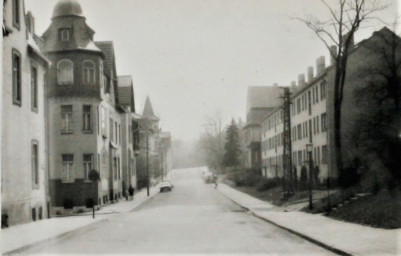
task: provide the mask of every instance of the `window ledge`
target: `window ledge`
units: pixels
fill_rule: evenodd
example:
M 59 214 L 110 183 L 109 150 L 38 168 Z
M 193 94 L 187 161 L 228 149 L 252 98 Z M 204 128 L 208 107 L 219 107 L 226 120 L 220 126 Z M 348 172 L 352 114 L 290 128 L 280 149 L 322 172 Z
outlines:
M 83 130 L 82 133 L 87 134 L 93 134 L 93 131 L 91 130 Z
M 61 134 L 66 134 L 64 135 L 73 134 L 73 131 L 61 131 Z
M 13 101 L 13 105 L 15 105 L 21 107 L 22 104 L 20 103 L 22 102 L 14 99 Z

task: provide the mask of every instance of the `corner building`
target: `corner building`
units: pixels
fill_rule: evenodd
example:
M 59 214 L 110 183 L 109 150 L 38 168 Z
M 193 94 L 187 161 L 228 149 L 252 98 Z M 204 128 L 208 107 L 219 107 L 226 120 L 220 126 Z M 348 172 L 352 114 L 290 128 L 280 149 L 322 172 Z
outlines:
M 49 177 L 51 202 L 53 214 L 60 214 L 64 212 L 80 211 L 92 205 L 93 200 L 96 205 L 104 204 L 117 200 L 122 197 L 121 174 L 121 129 L 120 110 L 118 106 L 118 97 L 117 80 L 113 46 L 111 42 L 101 42 L 95 43 L 93 37 L 95 32 L 87 25 L 81 7 L 76 0 L 61 0 L 55 6 L 50 26 L 38 40 L 42 43 L 43 50 L 51 61 L 51 65 L 47 77 L 48 86 L 49 130 Z M 89 178 L 90 170 L 97 170 L 100 175 L 100 182 L 92 182 Z
M 48 197 L 47 168 L 45 125 L 46 107 L 46 89 L 44 79 L 48 66 L 48 60 L 40 51 L 33 38 L 34 29 L 33 16 L 29 13 L 25 16 L 24 2 L 21 0 L 3 1 L 3 54 L 1 100 L 1 152 L 2 158 L 0 162 L 1 166 L 1 196 L 2 228 L 14 225 L 42 219 L 48 217 L 48 208 L 49 204 Z

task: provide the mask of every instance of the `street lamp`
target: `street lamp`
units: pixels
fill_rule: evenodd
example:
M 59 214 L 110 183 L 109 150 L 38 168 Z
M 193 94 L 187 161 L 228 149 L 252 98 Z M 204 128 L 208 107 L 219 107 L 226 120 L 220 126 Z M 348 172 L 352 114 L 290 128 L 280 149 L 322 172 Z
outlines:
M 146 178 L 147 192 L 147 196 L 149 196 L 150 195 L 149 190 L 149 132 L 148 130 L 145 134 L 146 142 Z
M 312 156 L 313 144 L 306 144 L 306 148 L 308 153 L 309 163 L 309 209 L 311 210 L 313 209 L 312 198 L 312 167 L 313 169 L 312 160 Z

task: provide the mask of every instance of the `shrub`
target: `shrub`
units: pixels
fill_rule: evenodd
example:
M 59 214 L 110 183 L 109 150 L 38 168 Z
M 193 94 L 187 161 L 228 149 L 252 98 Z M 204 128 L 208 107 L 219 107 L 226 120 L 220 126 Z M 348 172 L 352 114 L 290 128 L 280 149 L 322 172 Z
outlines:
M 348 167 L 340 172 L 338 179 L 338 181 L 339 185 L 343 188 L 348 188 L 353 186 L 359 183 L 360 179 L 360 176 L 356 167 Z
M 256 189 L 259 191 L 263 191 L 279 186 L 281 186 L 282 182 L 282 179 L 280 178 L 273 178 L 267 179 L 265 178 L 261 180 L 256 184 Z
M 236 186 L 253 186 L 257 184 L 260 180 L 262 176 L 261 177 L 260 172 L 257 171 L 259 170 L 251 169 L 245 169 L 241 170 L 235 169 L 232 172 L 227 175 L 227 178 L 235 183 Z

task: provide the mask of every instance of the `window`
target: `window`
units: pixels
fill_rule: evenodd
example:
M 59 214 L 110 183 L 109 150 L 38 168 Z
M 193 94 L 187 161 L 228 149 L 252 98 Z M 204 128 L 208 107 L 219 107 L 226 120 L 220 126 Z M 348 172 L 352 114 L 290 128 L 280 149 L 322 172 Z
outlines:
M 311 99 L 311 92 L 309 89 L 308 93 L 307 104 L 309 112 L 309 116 L 310 115 L 312 114 Z
M 69 182 L 73 181 L 73 154 L 63 154 L 62 157 L 62 180 L 65 182 Z
M 110 141 L 114 142 L 112 141 L 114 141 L 114 136 L 113 138 L 114 133 L 113 128 L 114 127 L 113 124 L 113 119 L 110 118 L 109 123 L 110 132 L 109 130 L 110 134 Z
M 92 132 L 92 126 L 91 109 L 91 105 L 84 105 L 83 108 L 83 131 L 86 132 Z
M 301 100 L 299 97 L 297 100 L 297 113 L 298 115 L 301 111 Z
M 32 213 L 32 221 L 36 221 L 36 208 L 33 208 L 31 209 Z
M 64 60 L 60 60 L 57 65 L 57 76 L 58 84 L 69 84 L 73 83 L 73 65 L 72 61 L 65 59 Z
M 328 154 L 327 150 L 327 146 L 322 146 L 322 164 L 327 164 L 328 157 L 327 152 Z
M 69 41 L 70 39 L 70 29 L 68 28 L 61 28 L 63 29 L 59 29 L 59 40 L 62 41 Z
M 315 136 L 316 132 L 316 117 L 314 117 L 313 120 L 313 133 Z
M 13 103 L 17 105 L 21 105 L 22 96 L 21 79 L 21 56 L 19 52 L 15 50 L 13 50 L 12 55 L 12 75 L 13 81 L 12 79 L 13 89 Z
M 95 66 L 94 62 L 89 60 L 85 60 L 83 63 L 83 82 L 86 83 L 91 84 L 95 83 Z
M 38 109 L 38 94 L 37 77 L 37 68 L 35 67 L 31 67 L 31 108 L 33 111 L 37 111 Z
M 317 129 L 316 133 L 319 133 L 319 116 L 317 116 L 316 119 L 316 131 Z
M 301 140 L 302 138 L 302 133 L 301 124 L 298 124 L 297 128 L 298 134 L 298 140 Z
M 114 176 L 114 180 L 117 180 L 117 171 L 118 173 L 117 166 L 117 159 L 115 156 L 113 159 L 113 164 Z
M 62 127 L 61 129 L 62 133 L 71 133 L 73 132 L 72 125 L 72 105 L 63 105 L 61 106 L 62 120 Z
M 84 154 L 83 157 L 83 162 L 84 176 L 84 180 L 88 181 L 89 179 L 89 173 L 93 168 L 93 154 Z
M 38 215 L 38 219 L 41 220 L 43 217 L 43 208 L 41 207 L 39 207 Z
M 324 81 L 323 80 L 320 84 L 320 88 L 321 100 L 323 100 L 326 96 L 326 82 Z
M 101 132 L 102 136 L 107 137 L 107 109 L 105 107 L 101 106 Z
M 20 0 L 12 0 L 13 22 L 13 26 L 19 29 L 20 27 Z
M 318 98 L 319 93 L 318 90 L 318 86 L 315 87 L 316 93 L 315 92 L 316 96 L 316 103 L 320 102 L 319 101 L 319 96 Z
M 114 129 L 115 135 L 115 141 L 117 145 L 118 143 L 119 136 L 118 133 L 118 127 L 117 122 L 114 123 L 115 127 Z
M 298 151 L 298 165 L 302 165 L 302 151 Z
M 103 63 L 101 60 L 99 63 L 99 75 L 100 83 L 104 82 L 103 83 L 103 84 L 100 85 L 103 86 L 105 85 L 104 71 L 102 70 L 104 70 Z
M 32 179 L 32 183 L 34 188 L 38 188 L 39 184 L 39 156 L 38 143 L 37 141 L 33 141 L 31 147 L 31 161 Z
M 316 90 L 312 89 L 312 103 L 315 104 L 316 103 L 315 98 L 315 91 Z
M 327 130 L 327 125 L 326 121 L 327 123 L 326 117 L 327 119 L 326 114 L 327 113 L 323 113 L 321 116 L 321 131 L 324 132 Z

